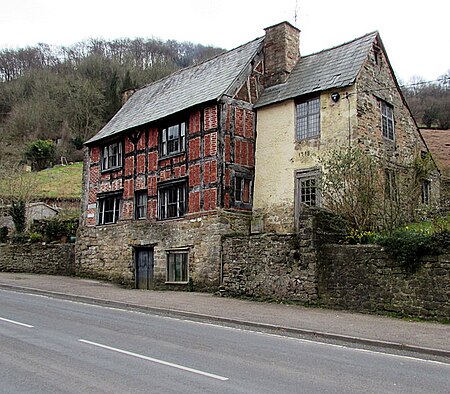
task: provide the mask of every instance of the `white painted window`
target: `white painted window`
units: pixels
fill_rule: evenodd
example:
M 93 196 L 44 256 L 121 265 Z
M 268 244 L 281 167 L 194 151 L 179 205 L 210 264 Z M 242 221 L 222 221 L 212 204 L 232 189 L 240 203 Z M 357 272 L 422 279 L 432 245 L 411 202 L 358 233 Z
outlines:
M 185 151 L 186 139 L 186 126 L 185 122 L 180 122 L 182 123 L 175 124 L 165 128 L 161 129 L 160 134 L 160 154 L 162 157 L 178 153 Z
M 165 219 L 176 218 L 181 217 L 185 215 L 187 208 L 186 187 L 186 183 L 184 180 L 183 182 L 171 183 L 159 187 L 158 194 L 159 201 L 158 206 L 159 209 L 158 216 L 159 219 Z
M 120 196 L 115 195 L 111 196 L 100 197 L 98 201 L 99 210 L 98 213 L 98 225 L 117 223 L 119 216 L 120 200 Z
M 105 145 L 102 149 L 102 171 L 118 168 L 122 166 L 122 145 L 119 141 L 108 145 Z

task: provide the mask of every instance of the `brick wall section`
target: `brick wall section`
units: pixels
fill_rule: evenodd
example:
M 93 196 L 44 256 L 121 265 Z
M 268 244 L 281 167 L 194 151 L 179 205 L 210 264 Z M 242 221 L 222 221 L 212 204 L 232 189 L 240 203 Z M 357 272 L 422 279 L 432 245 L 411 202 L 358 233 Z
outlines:
M 367 245 L 324 245 L 319 257 L 319 303 L 326 307 L 352 310 L 366 312 L 394 312 L 411 316 L 418 316 L 426 318 L 448 318 L 450 314 L 450 250 L 447 254 L 424 257 L 417 272 L 408 272 L 401 266 L 382 251 L 380 247 Z
M 75 246 L 72 244 L 49 244 L 45 245 L 39 244 L 22 244 L 8 245 L 4 244 L 0 246 L 0 271 L 5 272 L 24 272 L 40 274 L 59 275 L 71 275 L 75 274 Z

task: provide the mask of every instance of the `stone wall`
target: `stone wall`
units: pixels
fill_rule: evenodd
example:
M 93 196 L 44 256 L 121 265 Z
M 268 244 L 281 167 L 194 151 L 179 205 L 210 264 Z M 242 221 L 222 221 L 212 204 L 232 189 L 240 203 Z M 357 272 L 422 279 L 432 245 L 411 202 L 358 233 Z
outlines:
M 222 235 L 231 233 L 248 234 L 250 215 L 234 213 L 221 212 L 215 215 L 199 216 L 195 218 L 155 222 L 145 221 L 132 221 L 120 222 L 114 225 L 108 225 L 92 227 L 80 227 L 77 236 L 77 274 L 117 281 L 133 286 L 135 281 L 135 269 L 134 252 L 136 248 L 149 247 L 154 249 L 154 283 L 157 288 L 187 289 L 188 283 L 183 282 L 175 285 L 167 285 L 167 251 L 175 249 L 183 249 L 188 251 L 188 276 L 195 290 L 214 291 L 219 287 Z
M 304 303 L 310 303 L 317 299 L 317 280 L 315 256 L 306 252 L 298 253 L 299 241 L 297 235 L 254 235 L 246 237 L 225 237 L 223 245 L 223 280 L 221 288 L 221 292 L 226 295 L 239 296 L 260 297 L 264 299 L 281 299 L 297 301 Z
M 322 247 L 318 260 L 318 285 L 319 303 L 325 307 L 336 308 L 366 312 L 392 312 L 412 316 L 418 316 L 426 318 L 450 318 L 450 253 L 437 256 L 424 257 L 416 272 L 408 272 L 398 263 L 390 258 L 379 246 L 367 245 L 333 245 L 329 244 Z
M 16 244 L 12 245 L 6 244 L 0 244 L 0 271 L 5 272 L 24 272 L 42 274 L 65 275 L 71 275 L 75 274 L 75 256 L 73 244 L 49 244 L 45 245 L 39 244 Z

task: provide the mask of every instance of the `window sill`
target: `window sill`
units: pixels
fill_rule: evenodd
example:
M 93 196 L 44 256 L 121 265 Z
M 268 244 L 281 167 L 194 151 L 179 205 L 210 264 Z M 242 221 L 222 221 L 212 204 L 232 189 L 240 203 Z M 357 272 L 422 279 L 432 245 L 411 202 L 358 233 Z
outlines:
M 104 174 L 118 171 L 122 169 L 124 167 L 122 166 L 119 166 L 115 167 L 106 169 L 102 169 L 101 172 L 101 174 Z
M 187 152 L 185 151 L 186 150 L 174 153 L 173 153 L 163 156 L 158 156 L 158 161 L 162 161 L 168 159 L 183 155 Z
M 190 282 L 188 281 L 166 281 L 165 284 L 176 285 L 186 285 Z

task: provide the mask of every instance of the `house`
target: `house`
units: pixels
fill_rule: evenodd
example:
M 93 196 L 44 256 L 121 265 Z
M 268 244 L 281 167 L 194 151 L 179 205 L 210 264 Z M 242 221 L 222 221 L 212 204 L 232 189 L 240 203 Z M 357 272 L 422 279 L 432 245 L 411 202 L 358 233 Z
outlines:
M 313 179 L 320 174 L 316 155 L 332 147 L 357 143 L 374 155 L 388 154 L 393 164 L 398 157 L 412 159 L 426 148 L 397 85 L 378 33 L 372 33 L 341 46 L 302 58 L 299 49 L 299 30 L 286 22 L 265 29 L 265 36 L 197 65 L 178 71 L 135 92 L 106 126 L 88 141 L 84 173 L 83 215 L 78 234 L 76 249 L 78 272 L 134 284 L 141 289 L 150 287 L 214 289 L 221 285 L 223 239 L 234 234 L 249 234 L 253 213 L 262 220 L 259 231 L 278 232 L 295 232 L 295 213 L 299 202 L 314 205 L 321 201 Z
M 27 228 L 36 220 L 48 219 L 53 217 L 60 213 L 58 209 L 47 204 L 43 202 L 34 202 L 26 204 L 26 222 Z M 14 224 L 12 218 L 9 213 L 10 205 L 5 205 L 0 207 L 0 227 L 6 226 L 10 231 L 14 231 Z

